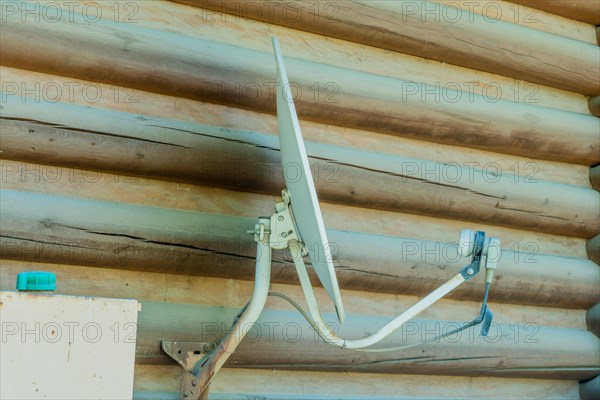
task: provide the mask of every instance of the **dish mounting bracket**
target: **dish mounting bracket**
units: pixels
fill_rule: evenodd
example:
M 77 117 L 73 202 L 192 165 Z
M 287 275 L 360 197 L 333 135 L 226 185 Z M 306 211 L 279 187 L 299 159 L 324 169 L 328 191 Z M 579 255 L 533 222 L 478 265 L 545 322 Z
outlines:
M 271 216 L 271 232 L 269 245 L 273 249 L 284 249 L 288 248 L 291 241 L 296 241 L 301 247 L 303 256 L 307 255 L 307 251 L 298 234 L 298 231 L 293 214 L 290 199 L 286 188 L 282 192 L 282 201 L 275 204 L 276 213 Z
M 215 343 L 196 342 L 161 341 L 161 348 L 168 356 L 179 364 L 181 368 L 180 385 L 180 400 L 208 400 L 209 387 L 207 387 L 202 391 L 199 383 L 200 381 L 201 366 L 204 361 L 216 347 Z

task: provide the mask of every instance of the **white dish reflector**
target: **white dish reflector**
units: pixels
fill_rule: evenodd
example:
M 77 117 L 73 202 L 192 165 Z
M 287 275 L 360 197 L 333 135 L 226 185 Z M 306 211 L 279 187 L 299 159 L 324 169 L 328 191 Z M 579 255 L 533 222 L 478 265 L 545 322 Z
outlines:
M 311 171 L 298 120 L 290 86 L 277 39 L 273 37 L 273 45 L 277 66 L 277 81 L 278 85 L 276 90 L 277 112 L 281 157 L 284 177 L 291 202 L 291 208 L 294 215 L 299 237 L 306 247 L 312 265 L 319 279 L 335 306 L 339 321 L 343 322 L 345 316 L 339 288 L 334 268 L 331 251 L 332 247 L 328 242 Z

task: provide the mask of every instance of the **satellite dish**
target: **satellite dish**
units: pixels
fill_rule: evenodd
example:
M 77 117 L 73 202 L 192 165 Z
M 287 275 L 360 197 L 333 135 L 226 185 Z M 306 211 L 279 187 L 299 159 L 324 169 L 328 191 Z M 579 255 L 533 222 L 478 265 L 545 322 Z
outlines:
M 301 254 L 302 245 L 298 245 L 298 241 L 318 252 L 308 252 L 316 273 L 335 305 L 341 323 L 345 317 L 338 286 L 315 189 L 286 71 L 277 39 L 272 39 L 277 66 L 277 78 L 278 88 L 276 101 L 281 153 L 286 189 L 283 194 L 284 202 L 276 205 L 278 217 L 284 221 L 284 230 L 279 225 L 278 218 L 271 219 L 272 248 L 283 248 L 287 245 L 294 256 L 294 262 L 313 322 L 312 326 L 327 342 L 338 347 L 359 349 L 373 345 L 389 335 L 451 291 L 477 274 L 483 261 L 486 271 L 486 286 L 482 308 L 479 316 L 459 330 L 465 329 L 467 325 L 484 323 L 483 334 L 487 334 L 492 315 L 487 306 L 487 297 L 493 274 L 496 267 L 496 261 L 488 261 L 488 250 L 491 244 L 497 244 L 499 258 L 499 242 L 486 240 L 483 232 L 466 232 L 461 235 L 459 250 L 465 256 L 472 255 L 471 263 L 465 267 L 452 278 L 427 295 L 376 332 L 367 337 L 359 339 L 348 339 L 340 337 L 327 328 L 320 312 L 318 303 Z M 278 241 L 280 237 L 287 238 L 286 244 L 282 246 Z M 285 225 L 285 221 L 292 219 L 293 225 Z M 287 173 L 290 168 L 294 170 L 294 174 Z M 293 233 L 292 237 L 286 234 Z
M 299 239 L 307 249 L 310 261 L 319 279 L 335 306 L 338 318 L 343 323 L 345 315 L 332 258 L 330 245 L 327 240 L 326 232 L 302 135 L 285 67 L 277 39 L 272 38 L 277 67 L 277 113 L 281 156 L 283 171 L 292 211 L 298 231 Z
M 316 332 L 328 343 L 341 348 L 358 349 L 377 352 L 402 350 L 408 346 L 382 349 L 365 349 L 393 333 L 404 324 L 457 287 L 477 275 L 482 265 L 486 269 L 484 297 L 479 316 L 455 330 L 434 338 L 435 341 L 482 323 L 482 335 L 487 335 L 493 315 L 487 304 L 489 290 L 500 253 L 500 242 L 496 239 L 485 239 L 485 232 L 463 231 L 459 241 L 459 253 L 464 256 L 471 256 L 471 262 L 450 279 L 424 297 L 371 335 L 357 339 L 349 339 L 338 336 L 323 319 L 304 261 L 304 255 L 308 255 L 319 279 L 333 302 L 340 322 L 344 321 L 344 310 L 325 229 L 291 92 L 278 42 L 273 37 L 273 45 L 277 66 L 277 109 L 281 154 L 286 188 L 283 192 L 283 201 L 275 204 L 276 212 L 269 217 L 259 217 L 254 229 L 250 231 L 257 243 L 257 253 L 254 291 L 251 299 L 235 320 L 232 328 L 219 344 L 162 341 L 162 349 L 181 366 L 180 399 L 208 398 L 208 386 L 212 378 L 221 368 L 243 339 L 246 333 L 243 328 L 256 322 L 262 311 L 269 295 L 276 295 L 289 301 L 300 310 Z M 295 302 L 284 294 L 269 292 L 271 272 L 271 250 L 290 248 L 312 320 Z M 429 343 L 431 339 L 420 344 Z

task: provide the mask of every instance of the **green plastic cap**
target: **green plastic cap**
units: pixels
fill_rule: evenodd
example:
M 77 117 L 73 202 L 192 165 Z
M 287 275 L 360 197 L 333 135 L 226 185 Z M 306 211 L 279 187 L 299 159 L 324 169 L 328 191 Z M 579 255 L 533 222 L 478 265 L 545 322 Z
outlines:
M 54 273 L 48 272 L 28 271 L 26 272 L 22 272 L 18 274 L 17 279 L 16 289 L 20 291 L 54 291 L 56 288 L 56 277 Z

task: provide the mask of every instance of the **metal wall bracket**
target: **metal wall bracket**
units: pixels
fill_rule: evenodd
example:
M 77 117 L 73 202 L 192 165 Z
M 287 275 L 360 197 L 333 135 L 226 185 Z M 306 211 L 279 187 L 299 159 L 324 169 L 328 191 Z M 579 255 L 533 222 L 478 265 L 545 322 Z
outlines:
M 475 235 L 474 243 L 474 247 L 472 256 L 471 263 L 469 264 L 460 271 L 460 273 L 465 279 L 467 281 L 471 279 L 479 273 L 480 271 L 485 240 L 485 232 L 477 231 Z
M 179 364 L 182 368 L 180 382 L 180 400 L 203 400 L 208 399 L 208 387 L 201 394 L 199 384 L 199 378 L 202 362 L 216 347 L 215 343 L 196 342 L 164 341 L 161 341 L 161 349 L 171 358 Z
M 276 213 L 271 216 L 271 224 L 270 247 L 274 249 L 284 249 L 288 247 L 288 244 L 291 240 L 300 241 L 295 223 L 289 207 L 289 204 L 284 201 L 276 203 Z

